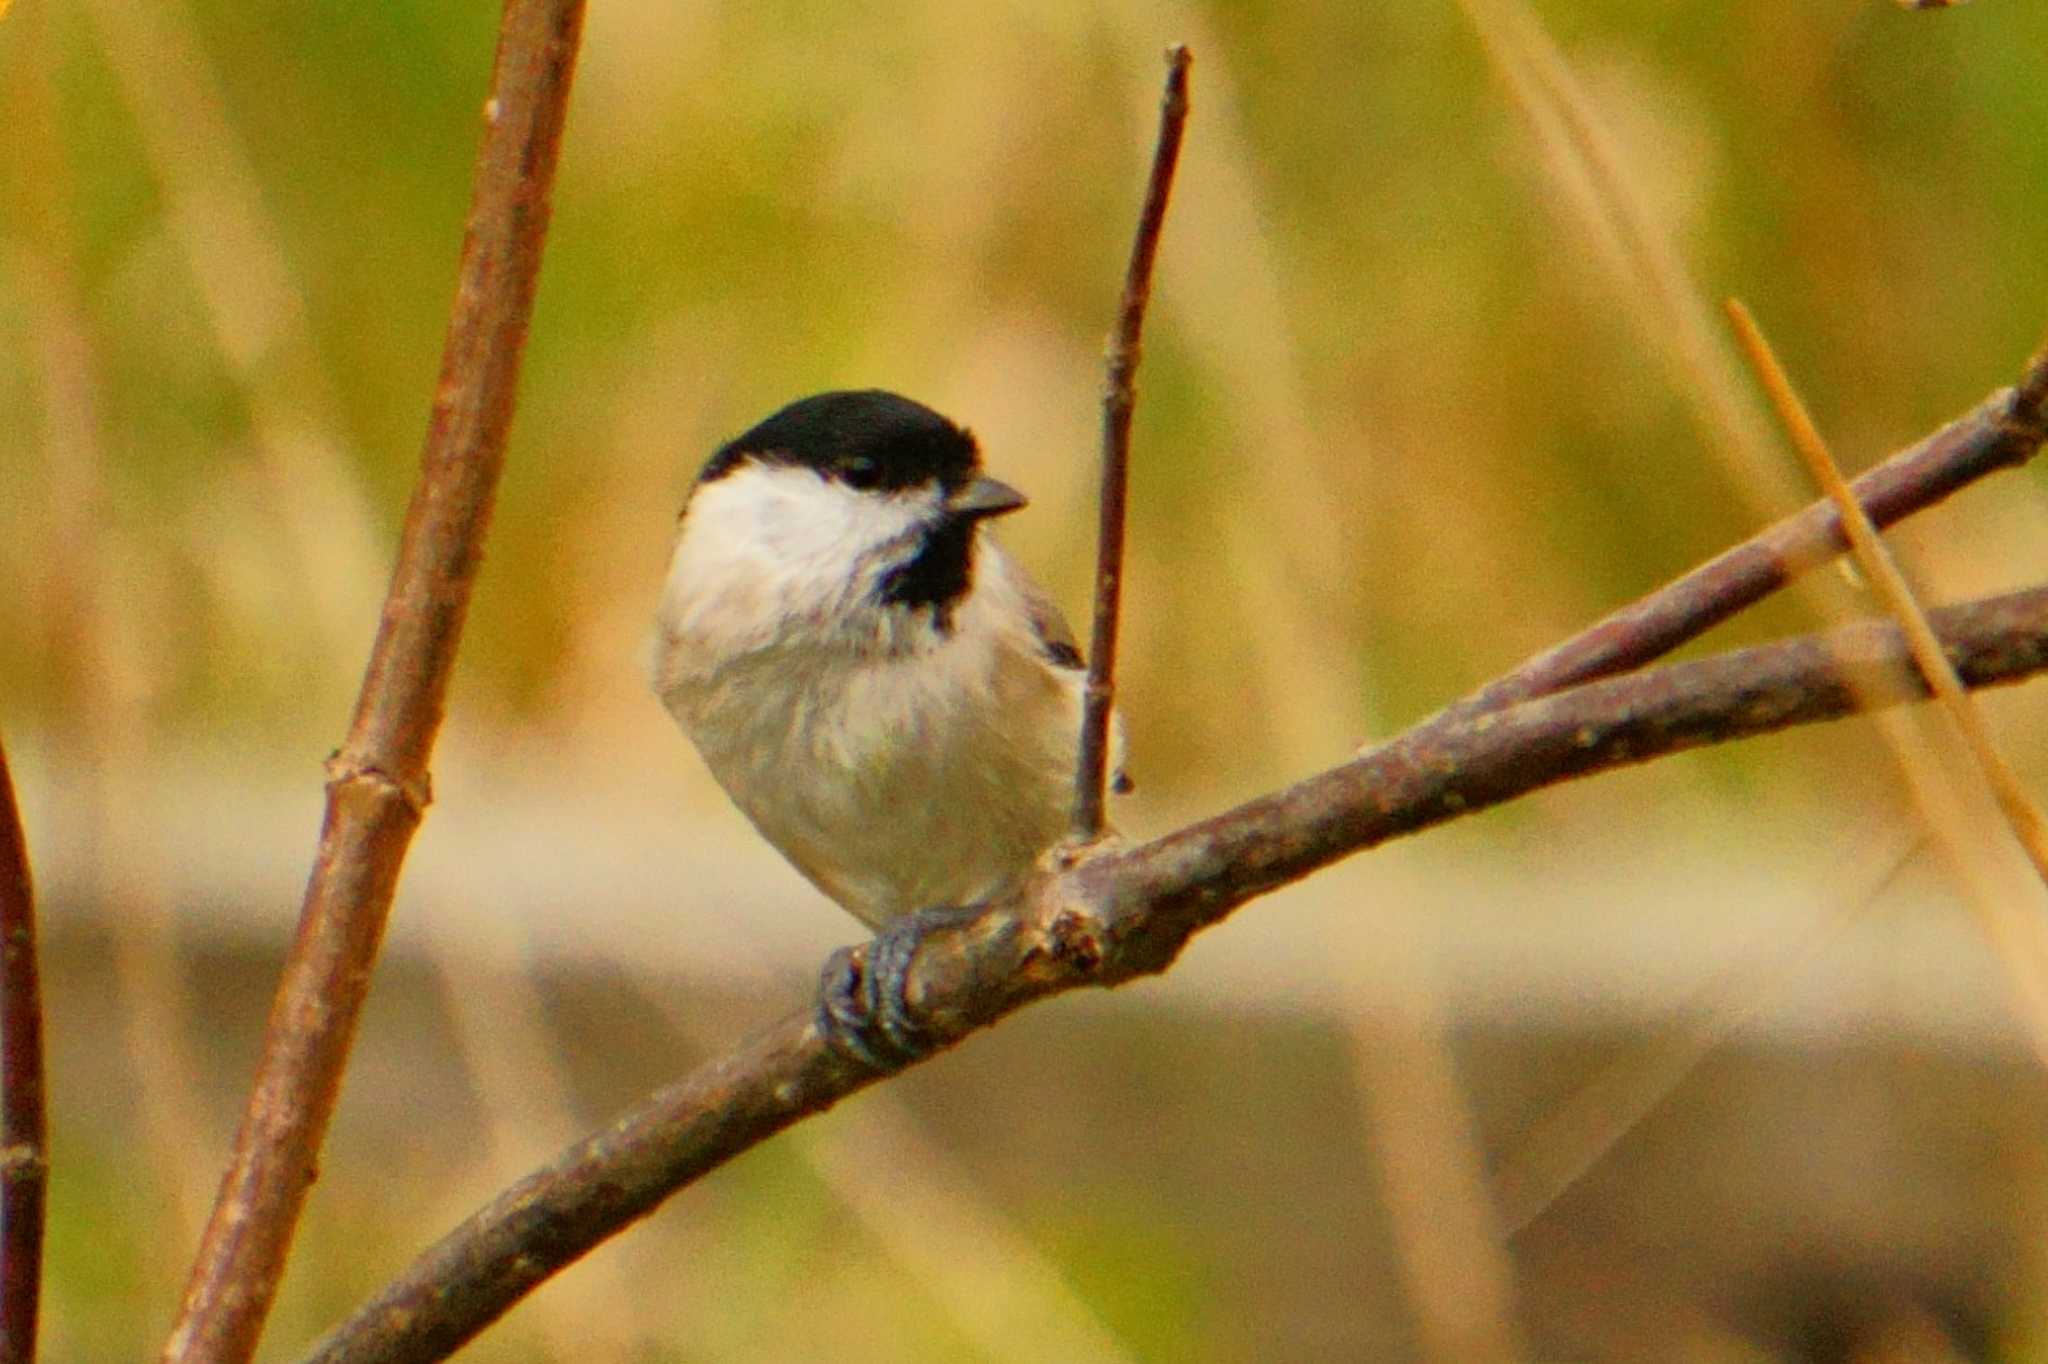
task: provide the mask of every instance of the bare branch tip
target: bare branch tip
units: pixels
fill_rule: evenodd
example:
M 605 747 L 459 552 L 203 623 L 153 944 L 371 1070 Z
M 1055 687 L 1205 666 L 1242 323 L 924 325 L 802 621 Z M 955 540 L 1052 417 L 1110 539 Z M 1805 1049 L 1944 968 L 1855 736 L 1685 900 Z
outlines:
M 2048 382 L 2048 339 L 2030 357 L 2015 388 L 2011 404 L 2011 416 L 2036 428 L 2048 425 Z
M 1117 321 L 1106 348 L 1096 582 L 1087 689 L 1080 728 L 1070 833 L 1087 842 L 1102 831 L 1120 605 L 1131 425 L 1136 399 L 1135 377 L 1156 256 L 1188 111 L 1186 94 L 1190 52 L 1182 43 L 1167 49 L 1168 71 L 1151 165 L 1125 278 Z
M 1189 107 L 1188 92 L 1188 80 L 1192 59 L 1191 52 L 1187 45 L 1178 43 L 1166 48 L 1165 57 L 1168 68 L 1162 103 L 1164 115 L 1170 122 L 1184 118 Z

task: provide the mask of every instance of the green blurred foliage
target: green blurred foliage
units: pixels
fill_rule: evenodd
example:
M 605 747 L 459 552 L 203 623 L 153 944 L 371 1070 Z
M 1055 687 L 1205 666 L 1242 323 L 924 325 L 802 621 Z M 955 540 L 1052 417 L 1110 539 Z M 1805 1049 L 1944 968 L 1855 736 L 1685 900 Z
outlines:
M 1214 769 L 1220 739 L 1282 706 L 1309 710 L 1218 775 L 1271 778 L 1318 736 L 1384 729 L 1723 544 L 1754 523 L 1553 187 L 1472 26 L 1455 5 L 1372 8 L 1327 3 L 1130 11 L 608 6 L 594 12 L 500 512 L 460 693 L 488 725 L 550 724 L 563 668 L 596 616 L 646 614 L 669 516 L 702 452 L 783 399 L 824 386 L 878 382 L 920 394 L 1009 443 L 989 449 L 1072 515 L 1017 532 L 1071 602 L 1084 574 L 1094 369 L 1130 224 L 1162 36 L 1197 40 L 1196 118 L 1142 385 L 1137 605 L 1155 613 L 1128 687 L 1147 770 Z M 493 17 L 487 7 L 203 6 L 159 21 L 184 33 L 165 80 L 99 9 L 25 8 L 0 35 L 0 64 L 22 173 L 0 185 L 0 342 L 8 359 L 0 428 L 14 494 L 4 505 L 1 696 L 49 726 L 77 721 L 76 668 L 50 615 L 90 577 L 109 631 L 129 620 L 155 721 L 219 732 L 335 732 L 422 433 L 459 235 Z M 2040 329 L 2048 278 L 2037 227 L 2048 189 L 2039 7 L 1989 4 L 1936 15 L 1847 0 L 1805 6 L 1550 4 L 1544 14 L 1627 155 L 1630 176 L 1710 297 L 1739 291 L 1757 307 L 1845 458 L 1860 463 L 1940 422 L 2007 377 Z M 281 263 L 270 335 L 236 350 L 207 299 L 237 285 L 245 236 Z M 284 432 L 314 439 L 329 484 L 291 524 L 262 461 Z M 354 582 L 317 584 L 307 528 L 347 520 L 366 546 Z M 51 507 L 55 458 L 88 469 L 86 508 Z M 1244 590 L 1238 555 L 1265 544 L 1281 563 L 1265 595 Z M 225 171 L 253 193 L 194 203 Z M 321 590 L 347 605 L 323 622 L 304 598 Z M 59 360 L 40 352 L 66 326 L 81 344 Z M 1336 670 L 1311 697 L 1289 679 Z
M 636 641 L 655 599 L 671 519 L 696 464 L 718 441 L 794 395 L 878 383 L 927 399 L 982 432 L 991 464 L 1036 497 L 1009 533 L 1077 616 L 1086 579 L 1097 378 L 1148 147 L 1162 44 L 1195 44 L 1195 112 L 1142 369 L 1125 694 L 1144 791 L 1201 795 L 1280 780 L 1433 707 L 1751 530 L 1758 519 L 1553 181 L 1522 117 L 1459 5 L 1293 4 L 717 6 L 610 0 L 592 10 L 506 477 L 456 688 L 454 724 L 622 764 L 662 721 L 638 683 Z M 90 741 L 98 730 L 321 753 L 339 736 L 371 631 L 435 382 L 496 18 L 489 6 L 16 1 L 0 31 L 0 640 L 0 722 Z M 1963 411 L 2014 374 L 2048 319 L 2048 7 L 2006 0 L 1911 14 L 1884 0 L 1741 0 L 1685 5 L 1549 0 L 1538 6 L 1706 298 L 1738 293 L 1755 307 L 1845 463 L 1860 466 Z M 1077 1291 L 1139 1358 L 1186 1359 L 1221 1333 L 1207 1261 L 1160 1234 L 1168 1217 L 1126 1193 L 1118 1203 L 1022 1209 Z M 826 1253 L 860 1249 L 798 1164 L 770 1149 L 729 1172 L 694 1278 L 748 1286 L 682 1358 L 759 1358 L 785 1327 L 777 1295 Z M 51 1254 L 75 1358 L 100 1358 L 138 1335 L 97 1303 L 164 1302 L 165 1268 L 117 1234 L 121 1155 L 67 1133 Z M 2040 476 L 2032 471 L 1935 514 L 1908 547 L 1942 596 L 1984 590 L 2037 573 Z M 369 1194 L 316 1211 L 318 1252 L 278 1334 L 302 1340 L 430 1232 Z M 962 1340 L 885 1266 L 836 1289 L 876 1300 L 903 1357 L 963 1358 Z M 1684 779 L 1739 800 L 1769 753 L 1689 758 Z M 1715 641 L 1803 626 L 1802 609 L 1774 605 Z M 2001 496 L 2034 520 L 1984 518 Z

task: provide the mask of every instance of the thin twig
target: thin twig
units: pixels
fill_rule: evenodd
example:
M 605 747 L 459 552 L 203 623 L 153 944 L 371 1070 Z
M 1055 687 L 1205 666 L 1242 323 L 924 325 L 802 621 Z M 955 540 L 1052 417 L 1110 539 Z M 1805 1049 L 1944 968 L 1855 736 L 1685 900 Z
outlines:
M 1872 622 L 1595 683 L 1484 715 L 1439 717 L 1372 753 L 1141 846 L 1111 850 L 1035 880 L 969 923 L 933 931 L 914 959 L 906 992 L 935 1041 L 947 1045 L 1037 999 L 1086 985 L 1108 986 L 1166 969 L 1192 936 L 1244 904 L 1349 854 L 1566 780 L 1676 752 L 1852 714 L 1861 698 L 1909 699 L 1895 680 L 1918 677 L 1895 627 Z M 724 1161 L 881 1078 L 875 1068 L 846 1061 L 822 1039 L 809 1009 L 786 1018 L 638 1107 L 507 1190 L 442 1240 L 314 1348 L 308 1359 L 333 1364 L 417 1364 L 446 1357 L 545 1279 Z M 1936 628 L 1969 686 L 2004 684 L 2048 668 L 2048 587 L 1935 611 Z
M 1107 354 L 1103 410 L 1103 454 L 1093 626 L 1077 766 L 1072 821 L 1072 837 L 1083 843 L 1099 837 L 1103 826 L 1123 565 L 1130 436 L 1135 397 L 1134 377 L 1141 355 L 1142 331 L 1161 232 L 1188 113 L 1187 80 L 1191 57 L 1185 45 L 1175 45 L 1165 52 L 1168 67 L 1151 170 L 1122 293 L 1118 323 Z
M 25 840 L 4 747 L 0 745 L 0 1364 L 32 1364 L 36 1351 L 48 1168 L 46 1133 L 43 1022 L 33 893 Z
M 239 1364 L 252 1354 L 274 1295 L 317 1162 L 405 853 L 428 800 L 428 765 L 498 483 L 549 212 L 549 199 L 584 12 L 584 0 L 506 0 L 454 304 L 422 464 L 378 633 L 347 738 L 332 762 L 321 840 L 242 1125 L 164 1357 L 167 1361 Z
M 1643 666 L 1685 644 L 1845 550 L 1838 510 L 1823 498 L 1538 655 L 1447 708 L 1445 714 L 1475 714 Z M 1888 526 L 1934 504 L 1972 482 L 2002 468 L 2019 467 L 2034 456 L 2048 436 L 2048 346 L 2032 355 L 2017 386 L 1992 393 L 1972 412 L 1900 452 L 1856 479 L 1850 486 L 1874 525 Z
M 1835 508 L 1862 571 L 1905 634 L 1921 672 L 1957 726 L 1970 753 L 2038 876 L 2048 884 L 2048 823 L 1992 739 L 1979 707 L 1964 689 L 1942 651 L 1904 575 L 1850 489 L 1807 410 L 1751 313 L 1739 300 L 1729 299 L 1725 305 L 1738 339 L 1806 465 Z

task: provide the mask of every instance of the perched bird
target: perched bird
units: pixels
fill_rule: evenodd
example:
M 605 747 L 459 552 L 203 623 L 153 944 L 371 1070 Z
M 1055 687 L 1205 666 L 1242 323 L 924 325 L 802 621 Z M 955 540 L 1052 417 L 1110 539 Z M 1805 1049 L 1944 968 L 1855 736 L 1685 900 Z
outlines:
M 654 689 L 728 794 L 766 839 L 817 887 L 886 939 L 893 924 L 914 937 L 917 912 L 977 904 L 1015 884 L 1067 829 L 1085 677 L 1082 656 L 1056 607 L 990 536 L 986 522 L 1025 506 L 1023 494 L 983 473 L 975 437 L 929 408 L 891 392 L 826 392 L 794 402 L 719 448 L 703 468 L 683 510 L 658 610 L 652 668 Z

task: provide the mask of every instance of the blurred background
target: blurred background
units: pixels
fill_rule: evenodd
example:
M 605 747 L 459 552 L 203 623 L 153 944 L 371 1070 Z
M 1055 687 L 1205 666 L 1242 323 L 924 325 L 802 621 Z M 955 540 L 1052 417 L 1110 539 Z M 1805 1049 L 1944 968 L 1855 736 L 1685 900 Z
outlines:
M 1005 537 L 1077 619 L 1085 613 L 1100 366 L 1152 134 L 1163 45 L 1194 46 L 1194 108 L 1141 371 L 1123 697 L 1139 788 L 1115 817 L 1140 837 L 1341 760 L 1808 498 L 1728 358 L 1711 307 L 1737 293 L 1757 311 L 1845 464 L 1860 469 L 2008 384 L 2048 323 L 2048 8 L 1996 1 L 1918 13 L 1881 0 L 1647 6 L 1610 0 L 837 6 L 606 0 L 591 10 L 507 475 L 435 769 L 436 803 L 416 843 L 321 1181 L 266 1346 L 287 1359 L 500 1185 L 643 1093 L 806 999 L 823 954 L 858 931 L 750 834 L 646 691 L 640 656 L 676 508 L 706 453 L 789 398 L 831 386 L 896 387 L 975 428 L 993 471 L 1034 496 Z M 1549 793 L 1356 860 L 1242 912 L 1160 981 L 1038 1009 L 736 1162 L 558 1280 L 469 1350 L 475 1360 L 2048 1359 L 2048 1095 L 1965 895 L 1912 812 L 1897 746 L 1859 722 L 1692 755 Z M 45 903 L 54 1154 L 47 1358 L 135 1358 L 161 1341 L 229 1141 L 401 521 L 434 382 L 496 24 L 492 6 L 16 0 L 0 27 L 0 710 Z M 1980 596 L 2037 576 L 2048 488 L 2037 469 L 1998 475 L 1894 537 L 1930 598 Z M 1705 641 L 1724 648 L 1876 606 L 1827 573 L 1813 595 L 1759 609 Z M 2048 789 L 2048 693 L 2035 686 L 1990 700 L 1994 728 L 2034 790 Z M 1998 886 L 1996 837 L 1945 830 Z

